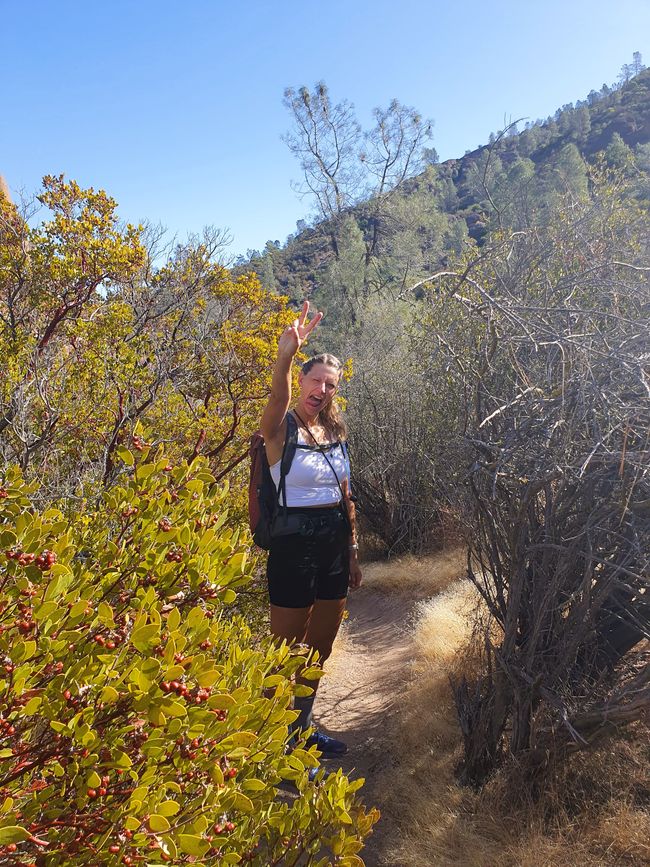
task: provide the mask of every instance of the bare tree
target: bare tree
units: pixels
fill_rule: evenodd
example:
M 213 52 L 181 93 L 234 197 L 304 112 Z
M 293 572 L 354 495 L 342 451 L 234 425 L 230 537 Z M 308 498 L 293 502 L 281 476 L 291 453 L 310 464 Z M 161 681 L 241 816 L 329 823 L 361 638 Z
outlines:
M 361 210 L 360 221 L 364 225 L 365 261 L 360 264 L 367 269 L 376 251 L 382 231 L 386 231 L 388 213 L 385 206 L 387 197 L 401 187 L 404 181 L 423 169 L 424 143 L 431 137 L 432 122 L 424 119 L 415 109 L 404 106 L 394 99 L 386 109 L 377 108 L 373 111 L 375 122 L 373 129 L 363 135 L 352 104 L 345 100 L 333 105 L 326 84 L 320 81 L 311 92 L 306 87 L 285 89 L 284 103 L 292 115 L 295 128 L 284 137 L 292 153 L 299 159 L 304 180 L 297 188 L 300 194 L 313 196 L 316 203 L 317 218 L 326 222 L 335 255 L 339 256 L 336 218 L 364 199 L 366 203 Z
M 366 265 L 367 267 L 376 251 L 380 235 L 381 220 L 385 213 L 384 201 L 387 196 L 401 187 L 406 179 L 422 171 L 424 164 L 424 143 L 431 138 L 433 122 L 425 119 L 414 109 L 402 105 L 393 99 L 387 109 L 374 108 L 375 126 L 365 136 L 366 148 L 360 157 L 368 172 L 367 207 L 370 225 L 366 240 Z
M 284 138 L 291 151 L 299 160 L 303 175 L 303 183 L 297 187 L 300 195 L 311 195 L 315 198 L 319 218 L 328 220 L 341 213 L 356 201 L 361 191 L 361 176 L 358 157 L 361 138 L 361 129 L 354 115 L 354 106 L 345 100 L 333 106 L 325 82 L 319 82 L 311 92 L 304 86 L 296 90 L 287 87 L 284 94 L 284 104 L 291 112 L 296 128 Z
M 470 548 L 467 574 L 484 599 L 486 615 L 478 630 L 483 662 L 481 671 L 454 684 L 465 745 L 464 778 L 479 786 L 507 755 L 515 755 L 519 767 L 539 773 L 553 758 L 587 746 L 620 726 L 645 717 L 650 709 L 650 672 L 642 642 L 650 637 L 649 569 L 650 563 L 650 391 L 648 342 L 650 298 L 643 213 L 633 212 L 615 186 L 596 180 L 591 202 L 574 201 L 543 229 L 524 230 L 490 245 L 461 271 L 437 275 L 436 281 L 447 304 L 455 304 L 477 336 L 474 349 L 462 356 L 446 343 L 459 386 L 466 395 L 466 441 L 471 457 L 466 502 Z M 437 332 L 443 346 L 447 335 Z

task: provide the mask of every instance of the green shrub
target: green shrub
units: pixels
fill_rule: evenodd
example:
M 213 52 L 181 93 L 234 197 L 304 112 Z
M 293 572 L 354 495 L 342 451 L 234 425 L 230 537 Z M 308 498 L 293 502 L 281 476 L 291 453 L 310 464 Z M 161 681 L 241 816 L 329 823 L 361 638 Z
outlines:
M 0 487 L 0 864 L 120 864 L 199 863 L 277 865 L 300 864 L 362 865 L 358 852 L 377 815 L 365 811 L 354 793 L 363 781 L 351 782 L 340 772 L 309 782 L 307 769 L 318 766 L 317 753 L 303 746 L 286 753 L 288 725 L 293 719 L 291 676 L 306 660 L 294 650 L 255 639 L 243 618 L 228 613 L 238 588 L 250 579 L 245 536 L 228 519 L 227 488 L 216 486 L 204 462 L 171 466 L 135 436 L 133 452 L 120 448 L 125 471 L 99 504 L 82 503 L 71 515 L 54 508 L 39 512 L 29 505 L 35 487 L 26 485 L 17 470 L 8 470 Z M 294 797 L 278 795 L 283 780 L 295 784 Z

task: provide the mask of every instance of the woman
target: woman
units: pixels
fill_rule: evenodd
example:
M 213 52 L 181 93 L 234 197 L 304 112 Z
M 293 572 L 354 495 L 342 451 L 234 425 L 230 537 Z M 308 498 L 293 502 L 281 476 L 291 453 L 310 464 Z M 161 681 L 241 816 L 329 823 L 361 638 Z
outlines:
M 331 355 L 320 355 L 306 362 L 299 376 L 300 391 L 293 413 L 298 426 L 298 446 L 289 472 L 285 478 L 286 506 L 296 532 L 272 539 L 267 566 L 272 634 L 291 643 L 303 643 L 318 651 L 320 665 L 328 658 L 342 619 L 348 590 L 359 587 L 362 576 L 358 561 L 354 510 L 349 499 L 349 465 L 344 445 L 345 427 L 334 402 L 341 374 L 341 363 Z M 270 398 L 262 416 L 261 428 L 272 476 L 277 488 L 280 480 L 280 465 L 287 429 L 287 416 L 291 400 L 291 370 L 294 358 L 324 314 L 317 312 L 308 323 L 309 303 L 305 302 L 300 316 L 281 335 L 272 381 Z M 345 743 L 316 731 L 309 739 L 326 756 L 340 755 L 348 751 Z M 299 712 L 296 728 L 309 728 L 317 681 L 308 681 L 314 692 L 310 697 L 295 697 L 295 707 Z

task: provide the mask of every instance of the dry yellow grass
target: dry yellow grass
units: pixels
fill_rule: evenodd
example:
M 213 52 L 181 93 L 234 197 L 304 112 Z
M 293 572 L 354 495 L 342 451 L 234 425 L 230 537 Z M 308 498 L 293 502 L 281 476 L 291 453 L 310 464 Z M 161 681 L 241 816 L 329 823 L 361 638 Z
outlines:
M 650 792 L 647 776 L 647 731 L 607 746 L 601 751 L 574 757 L 561 779 L 556 779 L 536 804 L 514 806 L 505 772 L 497 776 L 478 794 L 457 785 L 454 773 L 463 751 L 448 679 L 457 669 L 469 640 L 476 595 L 468 583 L 457 580 L 464 572 L 464 555 L 458 551 L 424 560 L 406 559 L 373 565 L 366 570 L 368 582 L 381 590 L 429 596 L 418 603 L 415 630 L 417 654 L 413 677 L 405 687 L 398 713 L 394 715 L 388 736 L 395 745 L 395 766 L 380 788 L 384 822 L 394 830 L 381 864 L 397 867 L 559 867 L 650 864 L 650 814 L 647 807 Z
M 460 579 L 466 571 L 466 552 L 461 547 L 426 557 L 416 557 L 409 555 L 385 561 L 364 564 L 363 571 L 365 584 L 380 592 L 394 594 L 405 593 L 412 599 L 421 597 L 428 598 L 445 590 Z

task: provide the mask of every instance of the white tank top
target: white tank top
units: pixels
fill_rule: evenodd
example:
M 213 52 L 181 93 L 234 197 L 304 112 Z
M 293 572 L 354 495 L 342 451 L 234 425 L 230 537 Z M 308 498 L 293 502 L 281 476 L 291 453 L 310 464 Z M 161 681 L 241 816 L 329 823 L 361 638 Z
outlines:
M 285 479 L 287 507 L 306 507 L 323 506 L 338 503 L 341 499 L 341 492 L 333 472 L 328 463 L 328 458 L 342 487 L 344 479 L 350 481 L 350 468 L 345 446 L 338 442 L 332 443 L 320 447 L 305 442 L 306 434 L 299 426 L 297 448 L 288 474 Z M 277 491 L 279 485 L 281 459 L 269 467 Z

